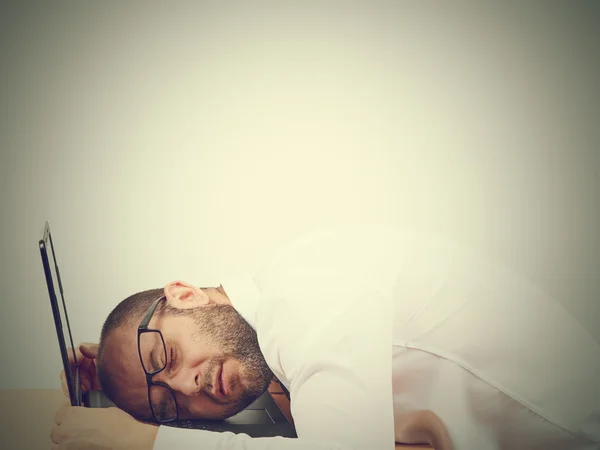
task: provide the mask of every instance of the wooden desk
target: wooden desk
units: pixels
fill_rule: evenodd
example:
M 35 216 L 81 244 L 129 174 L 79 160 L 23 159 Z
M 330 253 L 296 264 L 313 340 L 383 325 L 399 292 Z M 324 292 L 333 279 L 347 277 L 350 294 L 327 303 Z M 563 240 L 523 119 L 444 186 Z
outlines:
M 0 390 L 0 446 L 7 449 L 24 450 L 29 449 L 36 450 L 40 449 L 49 450 L 51 446 L 50 433 L 53 423 L 54 414 L 62 405 L 68 403 L 61 390 Z
M 54 390 L 0 390 L 0 447 L 13 450 L 47 450 L 51 447 L 50 434 L 53 423 L 54 414 L 61 406 L 67 402 L 60 389 Z M 396 450 L 425 450 L 432 448 L 428 446 L 412 446 L 396 444 Z M 273 394 L 276 401 L 281 402 L 288 401 L 277 397 L 281 394 Z

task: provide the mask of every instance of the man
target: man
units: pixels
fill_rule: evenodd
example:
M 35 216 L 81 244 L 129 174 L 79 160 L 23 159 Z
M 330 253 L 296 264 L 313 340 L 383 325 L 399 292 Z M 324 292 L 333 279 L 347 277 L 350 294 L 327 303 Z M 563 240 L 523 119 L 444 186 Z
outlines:
M 99 350 L 82 347 L 81 352 L 98 361 L 98 380 L 92 371 L 84 380 L 88 387 L 99 383 L 122 410 L 97 411 L 66 408 L 58 412 L 52 438 L 57 447 L 68 441 L 83 448 L 226 449 L 392 449 L 395 441 L 409 443 L 426 442 L 439 449 L 600 449 L 600 347 L 568 313 L 525 280 L 458 247 L 428 237 L 386 227 L 358 226 L 323 232 L 290 245 L 252 275 L 223 280 L 219 288 L 200 289 L 184 282 L 169 283 L 163 290 L 142 292 L 124 301 L 111 313 L 103 329 Z M 131 418 L 161 423 L 172 418 L 221 417 L 235 413 L 265 389 L 272 372 L 288 387 L 298 439 L 264 438 L 153 426 Z M 91 358 L 84 361 L 92 369 Z

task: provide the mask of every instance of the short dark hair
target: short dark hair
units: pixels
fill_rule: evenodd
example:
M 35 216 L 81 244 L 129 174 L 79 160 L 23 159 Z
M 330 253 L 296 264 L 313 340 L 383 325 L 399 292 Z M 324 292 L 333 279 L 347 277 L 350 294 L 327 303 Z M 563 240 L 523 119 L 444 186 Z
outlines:
M 106 362 L 104 356 L 106 341 L 107 337 L 115 330 L 124 327 L 137 326 L 146 312 L 157 298 L 164 294 L 164 289 L 152 289 L 136 293 L 128 297 L 122 301 L 114 308 L 105 321 L 101 331 L 97 361 L 97 370 L 99 382 L 104 393 L 114 404 L 128 412 L 133 413 L 124 408 L 120 393 L 118 375 L 106 367 Z M 161 315 L 170 308 L 165 308 L 165 302 L 161 302 L 155 311 L 154 316 Z

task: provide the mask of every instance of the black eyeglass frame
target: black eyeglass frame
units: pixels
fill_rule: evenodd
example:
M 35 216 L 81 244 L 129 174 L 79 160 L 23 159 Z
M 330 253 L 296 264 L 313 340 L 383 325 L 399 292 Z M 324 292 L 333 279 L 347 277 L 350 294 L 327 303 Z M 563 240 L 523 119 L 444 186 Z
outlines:
M 165 357 L 167 354 L 166 346 L 161 332 L 157 329 L 148 328 L 148 325 L 156 309 L 161 301 L 167 299 L 164 294 L 156 299 L 145 314 L 138 328 L 137 336 L 138 344 L 138 353 L 143 370 L 144 370 L 148 387 L 148 401 L 154 420 L 158 423 L 170 423 L 178 420 L 179 414 L 175 394 L 171 387 L 165 383 L 159 382 L 154 382 L 152 379 L 155 375 L 163 371 L 166 367 L 166 356 L 165 359 L 165 364 L 162 368 L 149 372 L 147 371 L 142 357 L 140 341 L 141 337 L 144 333 L 156 333 L 160 336 L 164 351 Z M 168 389 L 172 396 L 175 406 L 176 418 L 163 420 L 157 418 L 151 399 L 151 390 L 152 386 L 160 386 Z

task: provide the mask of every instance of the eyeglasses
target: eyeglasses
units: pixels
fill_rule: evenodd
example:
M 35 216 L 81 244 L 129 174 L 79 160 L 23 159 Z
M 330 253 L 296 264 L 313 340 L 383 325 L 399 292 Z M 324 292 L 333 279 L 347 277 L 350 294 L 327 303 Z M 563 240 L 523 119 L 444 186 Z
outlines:
M 149 323 L 158 305 L 161 301 L 166 299 L 165 294 L 154 301 L 143 318 L 138 328 L 138 350 L 140 361 L 144 370 L 148 387 L 148 394 L 149 404 L 155 421 L 159 423 L 166 423 L 178 420 L 178 409 L 174 392 L 167 384 L 160 382 L 155 382 L 151 379 L 166 368 L 167 360 L 167 355 L 166 346 L 162 334 L 159 330 L 147 328 Z

